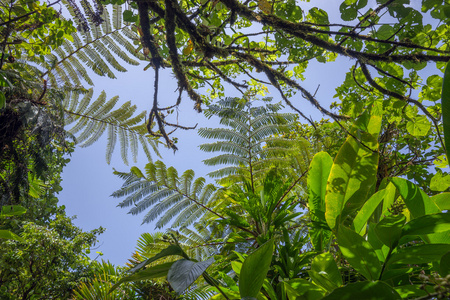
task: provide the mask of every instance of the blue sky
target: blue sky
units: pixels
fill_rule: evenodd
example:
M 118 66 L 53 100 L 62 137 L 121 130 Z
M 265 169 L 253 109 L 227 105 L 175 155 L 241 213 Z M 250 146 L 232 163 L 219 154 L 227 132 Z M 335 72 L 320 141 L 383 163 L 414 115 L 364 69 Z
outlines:
M 68 216 L 76 215 L 75 224 L 87 231 L 101 226 L 107 228 L 106 232 L 99 237 L 100 242 L 93 252 L 101 250 L 104 254 L 103 259 L 107 259 L 116 264 L 124 264 L 131 254 L 140 235 L 145 232 L 154 232 L 154 224 L 149 224 L 140 225 L 143 215 L 134 216 L 127 214 L 128 210 L 116 207 L 120 200 L 109 197 L 113 191 L 121 187 L 123 181 L 113 174 L 113 167 L 120 171 L 127 171 L 134 165 L 142 169 L 148 161 L 144 153 L 140 150 L 137 163 L 130 162 L 129 166 L 124 165 L 120 157 L 120 151 L 116 148 L 110 166 L 105 161 L 106 135 L 92 146 L 85 148 L 77 147 L 71 157 L 71 161 L 63 172 L 63 191 L 59 194 L 60 203 L 66 206 Z M 120 74 L 116 80 L 101 78 L 96 80 L 94 99 L 102 90 L 106 91 L 108 99 L 116 95 L 120 96 L 119 105 L 124 102 L 130 100 L 138 106 L 138 111 L 149 109 L 153 93 L 153 70 L 143 72 L 142 67 L 130 68 L 128 73 Z M 204 176 L 215 168 L 204 166 L 202 161 L 212 155 L 200 151 L 197 146 L 210 141 L 201 138 L 196 134 L 197 130 L 179 131 L 174 134 L 179 139 L 178 146 L 179 150 L 175 153 L 163 146 L 159 146 L 164 164 L 175 166 L 180 173 L 187 169 L 192 169 L 196 172 L 196 176 Z M 316 96 L 323 105 L 327 106 L 333 101 L 334 87 L 343 80 L 348 66 L 344 61 L 328 64 L 312 63 L 303 86 L 314 92 L 320 83 L 320 87 Z M 192 101 L 184 97 L 180 110 L 180 124 L 187 126 L 198 124 L 198 128 L 203 127 L 219 127 L 218 118 L 209 120 L 201 114 L 196 113 L 193 109 Z M 169 104 L 175 101 L 177 94 L 175 94 L 176 82 L 167 69 L 161 76 L 160 96 L 160 103 Z M 321 115 L 304 99 L 299 94 L 293 102 L 299 108 L 316 119 L 320 119 Z M 274 101 L 280 101 L 278 94 L 274 92 L 268 95 L 274 97 Z M 226 96 L 239 96 L 230 88 L 231 92 Z M 153 159 L 158 160 L 156 154 Z
M 145 232 L 154 232 L 154 224 L 141 225 L 142 215 L 134 216 L 127 214 L 128 210 L 116 207 L 119 200 L 108 196 L 114 191 L 120 188 L 122 182 L 118 177 L 113 175 L 113 167 L 120 171 L 128 171 L 133 164 L 143 169 L 147 161 L 143 151 L 139 153 L 138 162 L 125 166 L 120 157 L 120 151 L 116 149 L 110 165 L 105 161 L 106 135 L 95 144 L 87 148 L 77 147 L 63 173 L 63 191 L 59 194 L 60 203 L 66 206 L 67 214 L 78 216 L 74 223 L 87 231 L 101 226 L 107 229 L 99 238 L 98 248 L 91 252 L 100 251 L 104 253 L 103 259 L 108 260 L 115 264 L 123 265 L 131 255 L 140 235 Z M 106 91 L 108 99 L 116 95 L 121 96 L 118 105 L 129 100 L 138 106 L 138 111 L 149 110 L 153 96 L 153 69 L 143 71 L 145 64 L 137 67 L 126 67 L 130 72 L 117 74 L 118 79 L 113 80 L 94 76 L 94 100 L 102 90 Z M 197 136 L 196 130 L 184 131 L 179 130 L 174 134 L 179 140 L 178 145 L 179 150 L 175 153 L 161 146 L 159 147 L 165 164 L 175 166 L 180 173 L 187 169 L 193 169 L 197 176 L 204 176 L 213 169 L 203 165 L 201 161 L 210 156 L 198 149 L 199 145 L 208 141 Z M 345 79 L 345 73 L 353 63 L 341 58 L 337 62 L 324 64 L 312 62 L 305 75 L 306 80 L 300 83 L 313 94 L 320 83 L 316 97 L 325 108 L 333 101 L 334 88 Z M 180 110 L 180 125 L 192 126 L 198 123 L 198 127 L 218 127 L 218 119 L 207 120 L 202 114 L 196 113 L 193 109 L 193 102 L 184 95 Z M 176 102 L 176 82 L 170 70 L 164 70 L 160 76 L 160 89 L 159 98 L 160 104 L 170 105 Z M 299 95 L 290 100 L 308 116 L 318 119 L 322 118 L 321 114 Z M 330 21 L 337 20 L 338 7 L 331 7 L 340 1 L 333 0 L 320 0 L 313 3 L 325 5 L 330 14 Z M 227 87 L 226 96 L 239 96 L 232 87 Z M 269 95 L 276 101 L 280 101 L 279 93 L 271 91 Z M 312 3 L 304 3 L 308 7 L 313 7 Z

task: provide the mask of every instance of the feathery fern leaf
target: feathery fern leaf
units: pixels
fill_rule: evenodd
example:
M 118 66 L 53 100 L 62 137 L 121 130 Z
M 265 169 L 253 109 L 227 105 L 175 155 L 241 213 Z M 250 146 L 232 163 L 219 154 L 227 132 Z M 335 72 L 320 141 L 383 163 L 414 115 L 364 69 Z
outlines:
M 134 47 L 133 41 L 140 38 L 130 28 L 130 24 L 122 22 L 122 9 L 120 5 L 114 5 L 112 17 L 107 9 L 103 9 L 102 14 L 98 16 L 103 20 L 100 26 L 91 20 L 89 20 L 90 25 L 90 30 L 79 30 L 72 34 L 73 42 L 66 40 L 61 47 L 56 48 L 51 54 L 47 55 L 44 61 L 33 57 L 26 58 L 47 70 L 40 75 L 46 78 L 52 86 L 57 86 L 62 81 L 65 85 L 82 86 L 82 80 L 90 85 L 94 84 L 89 76 L 86 68 L 101 76 L 107 76 L 111 78 L 116 78 L 113 70 L 121 72 L 125 72 L 126 68 L 115 58 L 118 57 L 124 62 L 129 65 L 139 65 L 139 61 L 145 60 L 145 56 Z M 77 13 L 67 0 L 63 2 L 79 27 L 84 27 L 82 23 L 87 21 L 79 17 Z
M 102 92 L 96 100 L 92 103 L 93 90 L 91 88 L 80 101 L 77 94 L 68 95 L 64 104 L 65 119 L 66 125 L 74 124 L 68 131 L 71 134 L 75 135 L 76 142 L 82 147 L 86 147 L 96 142 L 106 131 L 108 135 L 106 155 L 106 159 L 109 164 L 118 138 L 120 143 L 122 160 L 128 165 L 128 150 L 130 149 L 134 162 L 138 154 L 139 143 L 143 146 L 145 154 L 151 161 L 151 155 L 149 149 L 149 144 L 155 153 L 159 156 L 157 149 L 157 141 L 149 136 L 145 126 L 137 126 L 138 123 L 144 123 L 145 111 L 133 117 L 136 107 L 129 102 L 114 110 L 118 100 L 117 95 L 106 102 L 106 93 Z
M 222 152 L 217 156 L 204 160 L 205 164 L 210 166 L 227 165 L 223 168 L 212 172 L 208 176 L 218 179 L 219 184 L 226 184 L 232 182 L 241 176 L 251 181 L 253 186 L 271 167 L 290 168 L 292 164 L 287 153 L 294 154 L 296 147 L 294 140 L 283 139 L 279 137 L 293 129 L 296 119 L 295 114 L 279 113 L 282 104 L 269 104 L 259 107 L 253 107 L 251 102 L 236 98 L 228 98 L 220 101 L 215 105 L 211 105 L 206 113 L 207 117 L 218 116 L 222 119 L 220 123 L 227 128 L 203 128 L 199 129 L 199 135 L 205 138 L 219 140 L 215 142 L 201 145 L 200 150 L 207 152 Z
M 143 178 L 134 174 L 128 173 L 129 174 L 114 172 L 118 175 L 126 179 L 126 181 L 120 190 L 113 193 L 112 196 L 118 198 L 126 196 L 128 197 L 118 205 L 124 207 L 134 204 L 129 213 L 134 214 L 138 214 L 150 208 L 143 220 L 143 223 L 147 223 L 157 220 L 156 227 L 161 228 L 167 225 L 176 217 L 176 222 L 172 222 L 172 227 L 177 227 L 188 226 L 207 212 L 215 213 L 209 207 L 209 202 L 219 195 L 217 187 L 211 184 L 205 185 L 205 179 L 200 177 L 196 179 L 193 170 L 187 170 L 180 177 L 175 168 L 171 167 L 167 168 L 161 161 L 147 164 L 145 168 L 147 177 Z M 183 221 L 188 220 L 188 225 Z

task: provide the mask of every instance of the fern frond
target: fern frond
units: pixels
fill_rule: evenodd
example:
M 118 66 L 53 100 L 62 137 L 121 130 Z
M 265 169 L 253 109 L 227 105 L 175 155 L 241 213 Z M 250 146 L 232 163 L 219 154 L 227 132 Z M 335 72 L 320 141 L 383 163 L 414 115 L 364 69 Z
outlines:
M 136 205 L 128 212 L 134 215 L 140 213 L 149 208 L 149 210 L 143 219 L 143 224 L 157 220 L 156 226 L 159 228 L 167 225 L 177 216 L 177 220 L 172 225 L 176 223 L 176 227 L 186 225 L 180 220 L 190 218 L 190 223 L 194 220 L 193 216 L 186 214 L 190 211 L 195 212 L 195 217 L 200 217 L 208 211 L 208 202 L 214 198 L 217 188 L 212 184 L 205 185 L 205 179 L 200 177 L 196 179 L 193 170 L 186 170 L 180 178 L 175 168 L 171 167 L 167 167 L 160 161 L 147 164 L 145 168 L 146 172 L 146 178 L 129 177 L 139 182 L 146 182 L 153 187 L 151 190 L 145 191 L 140 187 L 135 184 L 131 185 L 133 192 L 129 194 L 129 189 L 126 184 L 112 195 L 115 197 L 122 197 L 128 195 L 122 206 L 129 205 L 132 201 Z M 178 219 L 179 213 L 186 215 Z
M 142 145 L 149 160 L 151 160 L 151 154 L 148 146 L 150 145 L 159 157 L 157 149 L 157 141 L 147 135 L 145 125 L 141 126 L 136 125 L 139 123 L 143 123 L 146 113 L 145 111 L 133 117 L 133 115 L 137 108 L 135 105 L 131 105 L 131 102 L 127 102 L 117 109 L 115 107 L 119 99 L 117 96 L 106 101 L 106 93 L 102 92 L 96 100 L 92 102 L 93 91 L 91 88 L 85 96 L 79 102 L 79 95 L 73 94 L 67 95 L 64 102 L 65 121 L 67 125 L 77 122 L 67 131 L 75 136 L 76 141 L 83 147 L 89 146 L 96 141 L 107 131 L 107 135 L 106 160 L 109 165 L 117 140 L 119 140 L 120 146 L 120 152 L 124 163 L 128 164 L 128 150 L 130 150 L 133 161 L 137 160 L 139 145 Z

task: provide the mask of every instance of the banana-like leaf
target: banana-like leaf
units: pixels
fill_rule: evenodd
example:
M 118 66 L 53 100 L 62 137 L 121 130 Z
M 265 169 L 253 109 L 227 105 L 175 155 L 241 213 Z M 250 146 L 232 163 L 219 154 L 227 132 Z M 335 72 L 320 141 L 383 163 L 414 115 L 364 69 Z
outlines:
M 337 265 L 332 254 L 328 252 L 316 256 L 312 262 L 311 266 L 311 270 L 308 272 L 314 283 L 322 287 L 329 292 L 330 292 L 339 287 L 343 284 L 341 275 Z
M 450 244 L 422 244 L 422 245 L 407 247 L 398 249 L 398 251 L 391 256 L 387 263 L 390 265 L 394 263 L 397 264 L 417 264 L 428 263 L 441 260 L 444 254 L 450 251 Z
M 402 230 L 404 223 L 405 225 L 406 217 L 403 215 L 398 215 L 396 216 L 388 216 L 383 219 L 377 224 L 375 228 L 375 232 L 380 241 L 387 246 L 392 249 L 396 247 L 400 238 L 402 235 Z
M 367 198 L 367 194 L 376 180 L 376 175 L 378 163 L 378 147 L 377 136 L 368 132 L 378 133 L 381 121 L 381 117 L 375 116 L 371 116 L 367 127 L 371 130 L 367 132 L 361 131 L 355 127 L 352 129 L 351 134 L 347 139 L 340 149 L 334 161 L 328 180 L 326 199 L 326 211 L 325 216 L 328 224 L 333 231 L 336 231 L 338 225 L 342 223 L 349 214 L 361 208 L 364 204 Z
M 444 139 L 447 157 L 448 160 L 450 160 L 450 63 L 447 63 L 445 70 L 443 81 L 442 90 L 442 98 L 441 102 L 442 108 L 442 116 L 444 132 Z
M 254 297 L 256 298 L 263 284 L 270 266 L 272 259 L 273 250 L 274 246 L 274 241 L 271 239 L 260 247 L 254 252 L 247 257 L 244 262 L 240 271 L 239 282 L 239 288 L 240 294 L 242 298 L 247 297 Z
M 323 300 L 352 300 L 356 299 L 373 300 L 377 300 L 381 299 L 388 300 L 400 300 L 401 298 L 399 294 L 391 287 L 385 283 L 380 281 L 370 282 L 366 281 L 362 282 L 350 283 L 343 287 L 337 289 L 322 299 Z
M 308 193 L 308 203 L 312 225 L 309 232 L 314 249 L 319 252 L 322 252 L 328 239 L 330 238 L 331 232 L 325 228 L 326 224 L 325 213 L 325 202 L 326 188 L 333 161 L 327 152 L 320 152 L 315 155 L 312 160 L 310 166 L 307 179 Z
M 352 266 L 356 270 L 369 280 L 376 280 L 379 278 L 381 270 L 381 265 L 376 253 L 368 241 L 367 241 L 357 233 L 352 230 L 347 228 L 344 226 L 339 226 L 337 237 L 340 250 L 344 256 Z
M 402 234 L 403 236 L 408 235 L 422 235 L 450 231 L 450 213 L 439 213 L 435 214 L 431 214 L 427 215 L 414 219 L 409 222 L 403 227 Z

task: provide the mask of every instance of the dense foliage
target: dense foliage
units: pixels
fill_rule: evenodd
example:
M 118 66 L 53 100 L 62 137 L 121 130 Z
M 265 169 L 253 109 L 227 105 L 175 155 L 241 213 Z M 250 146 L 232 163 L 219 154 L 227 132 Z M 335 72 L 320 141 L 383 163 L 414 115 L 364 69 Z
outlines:
M 445 298 L 450 296 L 450 237 L 448 155 L 450 147 L 450 67 L 443 73 L 450 56 L 449 40 L 450 8 L 448 0 L 345 0 L 338 4 L 336 12 L 315 6 L 316 2 L 215 0 L 57 1 L 48 4 L 26 0 L 0 0 L 0 208 L 0 297 L 7 299 L 168 299 L 179 298 L 202 299 L 357 299 Z M 118 140 L 123 161 L 128 164 L 129 152 L 135 161 L 140 146 L 150 160 L 144 171 L 134 166 L 128 173 L 116 172 L 125 182 L 112 196 L 125 197 L 119 205 L 137 214 L 148 210 L 143 223 L 155 221 L 158 228 L 169 228 L 166 233 L 143 234 L 128 266 L 116 268 L 107 262 L 97 263 L 86 256 L 102 229 L 82 233 L 58 205 L 57 193 L 61 190 L 61 172 L 74 145 L 89 146 L 107 133 L 106 160 L 109 164 Z M 193 169 L 181 173 L 161 161 L 151 162 L 151 152 L 157 155 L 158 140 L 177 150 L 169 128 L 189 129 L 170 116 L 182 101 L 184 91 L 194 102 L 194 109 L 221 120 L 222 128 L 200 128 L 198 135 L 215 141 L 199 146 L 202 151 L 218 154 L 204 161 L 206 165 L 219 167 L 206 178 L 196 178 Z M 117 108 L 118 96 L 107 100 L 105 91 L 93 102 L 93 74 L 115 78 L 114 72 L 125 72 L 124 64 L 136 65 L 143 62 L 154 73 L 153 102 L 149 112 L 137 112 L 130 101 Z M 331 62 L 345 57 L 349 70 L 336 91 L 337 100 L 328 110 L 315 95 L 303 87 L 311 64 Z M 158 98 L 159 74 L 163 68 L 171 69 L 179 85 L 176 103 L 164 103 Z M 314 121 L 296 98 L 303 98 L 331 120 Z M 240 97 L 226 98 L 229 86 L 235 89 Z M 71 17 L 63 18 L 58 6 L 64 4 Z M 293 110 L 295 114 L 279 112 L 283 105 Z M 279 102 L 265 96 L 269 93 L 279 94 Z

